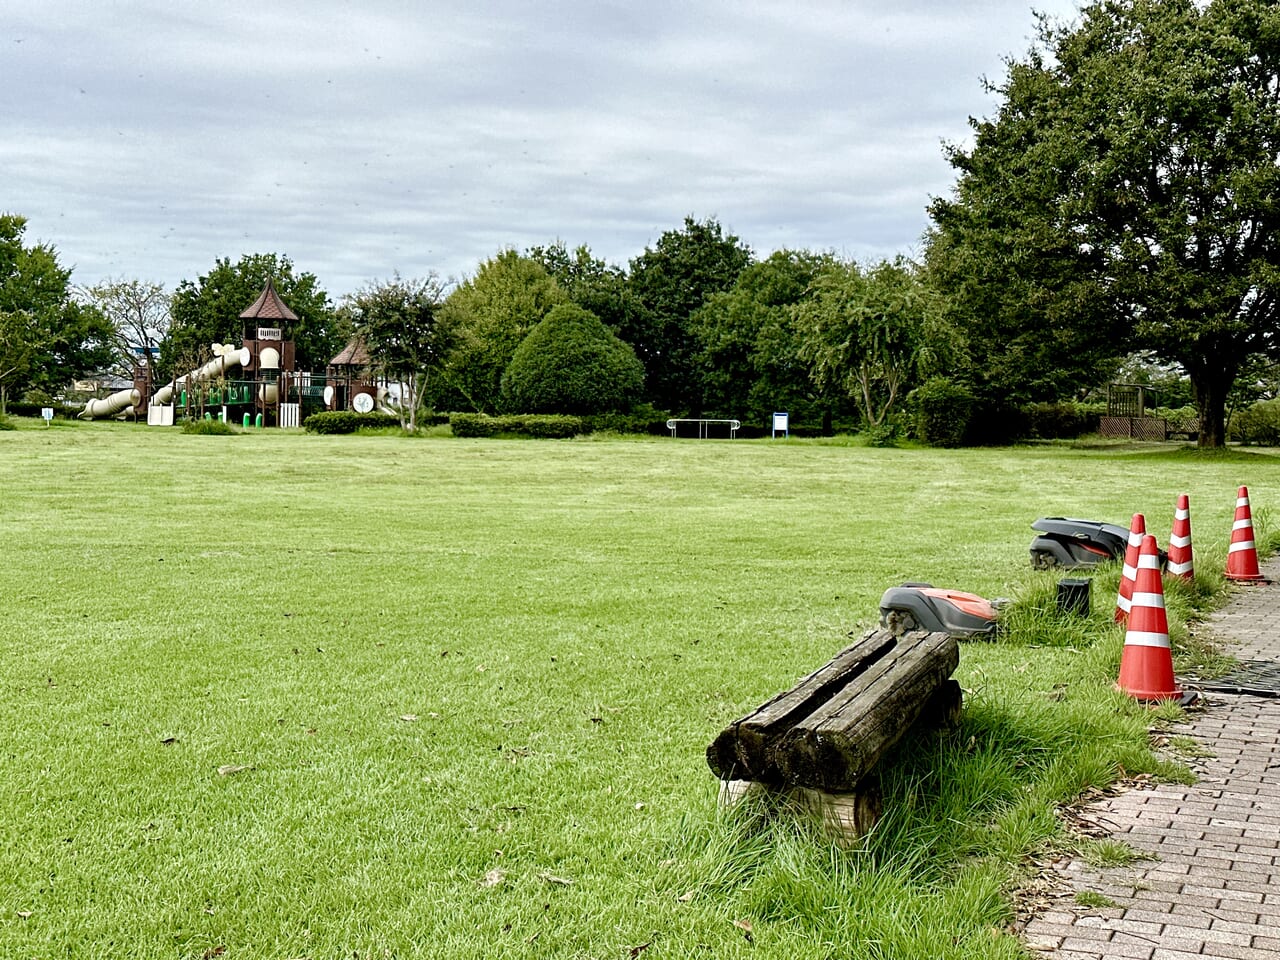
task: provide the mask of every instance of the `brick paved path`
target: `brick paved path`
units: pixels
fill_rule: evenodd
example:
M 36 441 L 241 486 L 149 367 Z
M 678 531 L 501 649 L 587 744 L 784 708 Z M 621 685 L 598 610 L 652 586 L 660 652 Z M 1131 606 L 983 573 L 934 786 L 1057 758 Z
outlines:
M 1212 694 L 1207 695 L 1207 705 L 1174 732 L 1194 737 L 1211 757 L 1190 762 L 1199 779 L 1193 786 L 1161 785 L 1151 790 L 1133 790 L 1090 806 L 1090 815 L 1112 828 L 1114 837 L 1153 857 L 1121 868 L 1099 869 L 1074 860 L 1059 867 L 1075 891 L 1092 890 L 1114 901 L 1115 907 L 1087 908 L 1068 898 L 1028 923 L 1024 933 L 1027 945 L 1056 960 L 1101 960 L 1106 957 L 1145 960 L 1206 960 L 1275 960 L 1280 957 L 1280 698 Z M 1233 642 L 1228 648 L 1239 658 L 1280 661 L 1280 584 L 1240 587 L 1230 605 L 1210 618 L 1210 631 Z M 1263 567 L 1267 576 L 1280 581 L 1280 557 Z

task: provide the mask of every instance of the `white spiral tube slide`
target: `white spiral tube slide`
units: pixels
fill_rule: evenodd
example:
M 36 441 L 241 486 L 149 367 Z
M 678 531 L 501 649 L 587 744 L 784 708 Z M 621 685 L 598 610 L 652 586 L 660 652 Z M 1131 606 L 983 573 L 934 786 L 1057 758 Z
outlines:
M 77 415 L 79 419 L 93 419 L 113 416 L 132 407 L 140 405 L 141 395 L 137 389 L 129 388 L 115 393 L 103 399 L 92 399 L 87 402 L 83 411 Z
M 175 386 L 181 388 L 193 383 L 198 383 L 224 374 L 234 367 L 242 367 L 250 362 L 251 352 L 247 346 L 222 354 L 178 380 L 175 385 L 166 385 L 155 393 L 151 401 L 152 405 L 164 405 L 173 401 Z

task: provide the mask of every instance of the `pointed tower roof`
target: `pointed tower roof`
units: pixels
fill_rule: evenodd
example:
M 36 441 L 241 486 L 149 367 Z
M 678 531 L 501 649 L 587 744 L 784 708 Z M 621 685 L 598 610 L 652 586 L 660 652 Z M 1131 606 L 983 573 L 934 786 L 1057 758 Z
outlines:
M 273 280 L 269 279 L 266 286 L 254 303 L 240 314 L 240 319 L 264 319 L 297 321 L 298 317 L 283 301 L 275 289 Z
M 353 338 L 341 352 L 330 361 L 330 366 L 368 366 L 372 362 L 364 340 L 358 336 Z

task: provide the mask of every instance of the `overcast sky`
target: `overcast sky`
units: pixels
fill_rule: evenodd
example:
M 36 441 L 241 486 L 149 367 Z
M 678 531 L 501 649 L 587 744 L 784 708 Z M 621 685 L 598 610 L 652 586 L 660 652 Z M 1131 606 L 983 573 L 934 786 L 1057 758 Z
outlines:
M 285 253 L 335 298 L 390 274 L 461 276 L 501 249 L 562 241 L 623 265 L 688 215 L 716 218 L 761 255 L 782 247 L 830 250 L 862 260 L 918 252 L 930 196 L 947 193 L 953 179 L 941 146 L 967 137 L 967 118 L 994 112 L 980 78 L 1003 76 L 1003 57 L 1025 53 L 1035 29 L 1030 0 L 626 1 L 477 0 L 461 3 L 403 0 L 155 0 L 0 0 L 0 209 L 28 217 L 27 240 L 51 242 L 79 285 L 119 276 L 174 284 L 207 272 L 217 258 L 260 252 Z M 1037 0 L 1036 8 L 1056 17 L 1075 17 L 1073 0 Z

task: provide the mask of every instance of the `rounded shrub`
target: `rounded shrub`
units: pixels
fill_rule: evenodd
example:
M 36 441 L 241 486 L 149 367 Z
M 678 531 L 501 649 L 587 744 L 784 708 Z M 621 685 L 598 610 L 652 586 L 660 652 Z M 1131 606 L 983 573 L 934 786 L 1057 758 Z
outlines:
M 620 339 L 592 313 L 574 304 L 564 304 L 554 308 L 530 332 L 516 350 L 502 377 L 503 406 L 509 411 L 523 413 L 596 414 L 627 410 L 637 401 L 643 387 L 644 369 L 631 346 Z
M 916 433 L 921 440 L 932 445 L 946 447 L 958 447 L 964 440 L 974 408 L 975 398 L 968 389 L 945 378 L 936 377 L 929 380 L 913 391 L 912 397 L 916 413 Z

